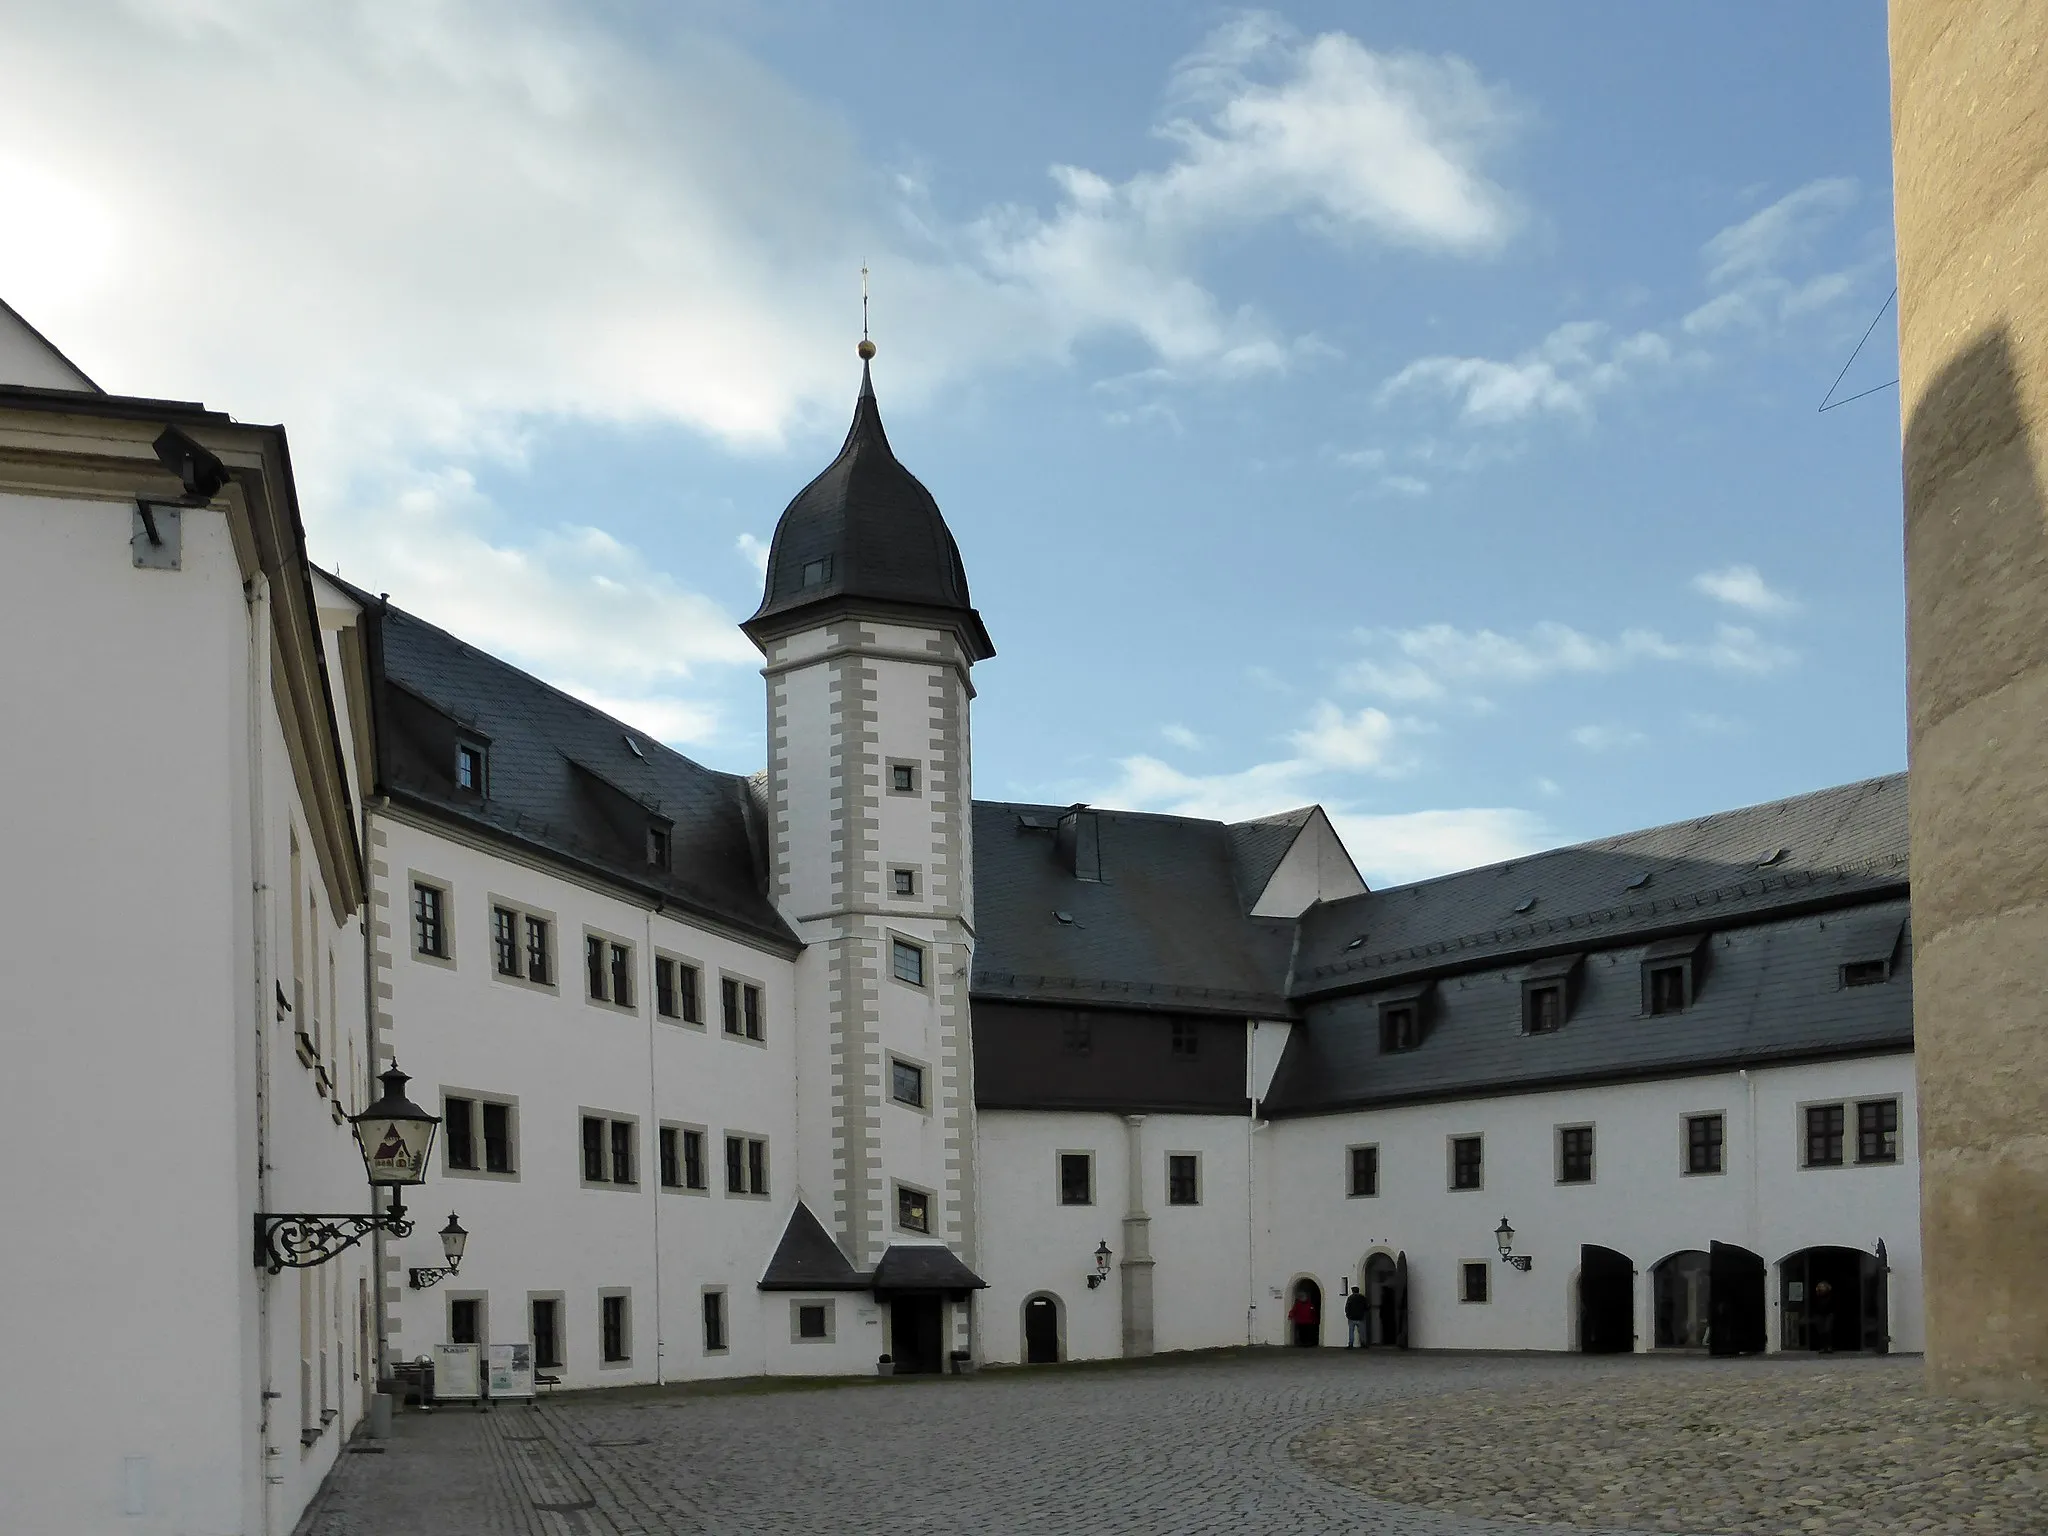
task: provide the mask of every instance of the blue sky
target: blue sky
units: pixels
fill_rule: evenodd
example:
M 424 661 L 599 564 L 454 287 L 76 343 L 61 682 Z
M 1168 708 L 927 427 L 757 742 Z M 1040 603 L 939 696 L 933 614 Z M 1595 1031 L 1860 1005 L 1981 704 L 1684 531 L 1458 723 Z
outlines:
M 20 216 L 0 250 L 0 292 L 111 389 L 191 398 L 291 429 L 315 558 L 726 769 L 760 766 L 759 662 L 732 625 L 758 600 L 758 553 L 784 503 L 837 449 L 857 382 L 859 265 L 872 267 L 878 391 L 895 446 L 947 511 L 999 655 L 977 670 L 977 793 L 1243 817 L 1321 800 L 1377 884 L 1898 769 L 1904 760 L 1896 393 L 1814 410 L 1892 286 L 1884 14 L 1875 0 L 1660 5 L 936 6 L 370 3 L 289 10 L 216 0 L 84 1 L 9 22 L 25 85 L 0 104 L 0 195 Z M 1895 376 L 1889 315 L 1841 385 L 1845 395 Z

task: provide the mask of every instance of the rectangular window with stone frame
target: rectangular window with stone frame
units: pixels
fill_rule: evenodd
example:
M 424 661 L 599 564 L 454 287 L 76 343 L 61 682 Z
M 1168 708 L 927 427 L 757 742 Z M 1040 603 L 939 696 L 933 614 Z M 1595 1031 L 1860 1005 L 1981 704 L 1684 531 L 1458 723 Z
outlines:
M 1594 1179 L 1594 1128 L 1590 1126 L 1561 1127 L 1558 1133 L 1558 1183 L 1591 1183 Z
M 1167 1159 L 1168 1204 L 1172 1206 L 1195 1206 L 1200 1204 L 1199 1157 L 1192 1153 L 1169 1153 Z
M 1475 1191 L 1483 1188 L 1483 1138 L 1476 1135 L 1450 1138 L 1450 1189 L 1457 1191 Z
M 1899 1102 L 1895 1097 L 1871 1101 L 1862 1101 L 1857 1104 L 1858 1124 L 1857 1163 L 1862 1164 L 1889 1164 L 1898 1162 Z
M 1490 1267 L 1486 1262 L 1468 1261 L 1460 1264 L 1460 1303 L 1465 1304 L 1486 1304 L 1489 1300 Z
M 1724 1170 L 1725 1120 L 1720 1113 L 1686 1116 L 1686 1173 L 1690 1175 L 1721 1174 Z
M 1060 1180 L 1059 1191 L 1061 1205 L 1084 1206 L 1093 1204 L 1092 1179 L 1092 1154 L 1084 1152 L 1062 1152 L 1058 1158 Z
M 1844 1161 L 1845 1112 L 1842 1104 L 1808 1106 L 1805 1111 L 1805 1167 L 1840 1167 Z
M 415 954 L 445 960 L 448 956 L 446 919 L 447 895 L 445 889 L 422 881 L 414 881 L 413 888 L 414 945 Z
M 1379 1170 L 1378 1146 L 1374 1145 L 1360 1145 L 1347 1148 L 1348 1179 L 1347 1192 L 1349 1198 L 1372 1198 L 1378 1196 Z

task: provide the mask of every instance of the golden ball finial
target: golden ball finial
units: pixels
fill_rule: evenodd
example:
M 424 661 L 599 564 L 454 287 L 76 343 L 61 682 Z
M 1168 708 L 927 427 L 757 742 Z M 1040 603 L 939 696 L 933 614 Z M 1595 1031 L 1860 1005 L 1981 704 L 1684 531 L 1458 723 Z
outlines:
M 858 345 L 857 350 L 859 356 L 864 362 L 872 359 L 876 353 L 876 348 L 873 342 L 867 338 L 863 338 Z

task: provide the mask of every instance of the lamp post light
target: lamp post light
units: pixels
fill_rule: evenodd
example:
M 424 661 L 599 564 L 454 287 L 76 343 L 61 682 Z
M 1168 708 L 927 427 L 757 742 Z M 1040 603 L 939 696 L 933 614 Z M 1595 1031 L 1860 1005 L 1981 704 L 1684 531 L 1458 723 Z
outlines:
M 1094 1255 L 1095 1272 L 1087 1276 L 1087 1285 L 1091 1290 L 1100 1287 L 1108 1276 L 1112 1255 L 1106 1241 L 1099 1243 Z
M 1504 1216 L 1494 1233 L 1502 1260 L 1522 1272 L 1527 1273 L 1533 1267 L 1533 1256 L 1525 1254 L 1516 1254 L 1512 1252 L 1515 1231 Z
M 275 1275 L 285 1268 L 310 1268 L 328 1262 L 378 1229 L 402 1239 L 413 1231 L 398 1193 L 401 1186 L 423 1184 L 429 1152 L 440 1120 L 410 1101 L 404 1091 L 409 1078 L 394 1065 L 382 1074 L 383 1095 L 360 1114 L 350 1117 L 372 1190 L 371 1213 L 256 1213 L 254 1217 L 255 1263 Z M 389 1206 L 381 1214 L 374 1209 L 377 1190 L 389 1187 L 392 1192 Z
M 456 1214 L 452 1211 L 447 1224 L 439 1233 L 446 1263 L 446 1267 L 436 1268 L 413 1267 L 409 1271 L 409 1284 L 412 1289 L 425 1289 L 458 1272 L 469 1234 L 461 1226 Z

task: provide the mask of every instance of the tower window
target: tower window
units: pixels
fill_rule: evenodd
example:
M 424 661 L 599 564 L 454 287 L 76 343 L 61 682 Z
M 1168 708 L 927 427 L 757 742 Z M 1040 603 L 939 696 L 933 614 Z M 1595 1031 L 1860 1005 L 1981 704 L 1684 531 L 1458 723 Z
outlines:
M 803 589 L 826 585 L 832 578 L 832 559 L 828 556 L 806 562 L 802 565 L 800 578 Z
M 904 761 L 891 761 L 888 766 L 890 792 L 897 794 L 917 794 L 919 786 L 919 772 L 917 763 Z
M 898 1184 L 897 1189 L 897 1225 L 905 1230 L 921 1233 L 930 1233 L 929 1195 L 923 1191 Z
M 917 894 L 916 870 L 909 868 L 897 868 L 892 871 L 892 883 L 893 895 L 900 898 L 914 898 Z
M 900 939 L 892 939 L 892 972 L 895 978 L 914 986 L 922 987 L 925 983 L 925 951 L 919 946 Z

